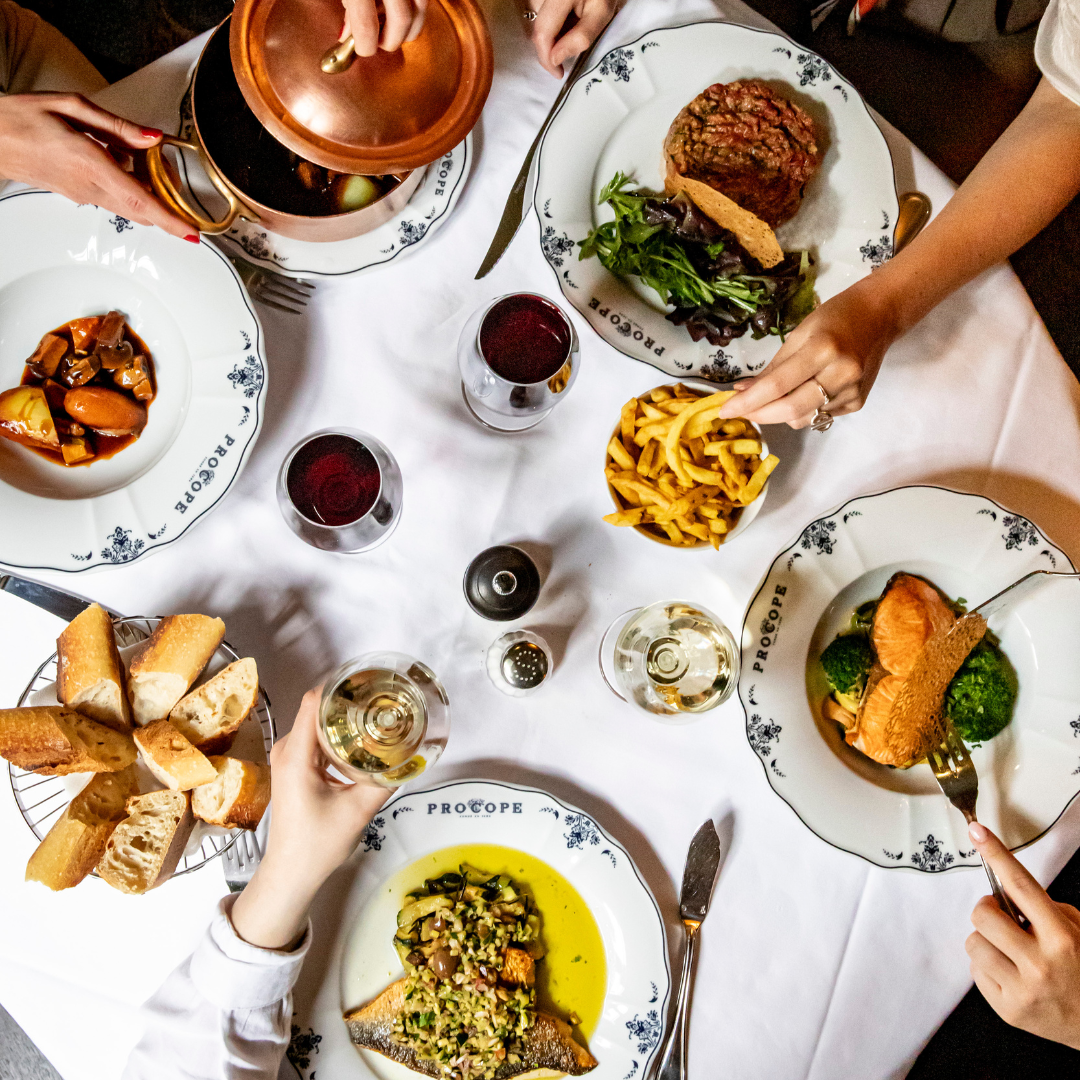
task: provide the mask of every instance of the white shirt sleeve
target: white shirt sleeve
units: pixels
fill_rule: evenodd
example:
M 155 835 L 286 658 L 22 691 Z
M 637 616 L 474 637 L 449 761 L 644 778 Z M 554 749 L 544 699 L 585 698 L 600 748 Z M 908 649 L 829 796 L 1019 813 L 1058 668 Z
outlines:
M 299 947 L 291 952 L 264 950 L 239 939 L 228 917 L 236 896 L 223 898 L 218 913 L 194 953 L 176 969 L 141 1009 L 145 1025 L 144 1035 L 133 1050 L 121 1080 L 274 1080 L 290 1037 L 293 989 L 311 941 L 310 923 Z
M 1040 24 L 1035 45 L 1035 59 L 1044 76 L 1063 95 L 1080 106 L 1080 0 L 1051 0 Z

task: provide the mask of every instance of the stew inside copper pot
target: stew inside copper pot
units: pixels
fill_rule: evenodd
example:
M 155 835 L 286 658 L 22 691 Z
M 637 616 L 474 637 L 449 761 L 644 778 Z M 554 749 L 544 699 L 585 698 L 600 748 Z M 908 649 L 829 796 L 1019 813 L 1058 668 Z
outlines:
M 378 200 L 401 182 L 398 176 L 359 176 L 333 172 L 298 156 L 269 134 L 246 103 L 233 72 L 229 46 L 229 29 L 227 21 L 211 36 L 200 61 L 192 93 L 199 129 L 205 148 L 218 168 L 234 186 L 260 204 L 284 213 L 303 216 L 329 216 L 351 212 Z

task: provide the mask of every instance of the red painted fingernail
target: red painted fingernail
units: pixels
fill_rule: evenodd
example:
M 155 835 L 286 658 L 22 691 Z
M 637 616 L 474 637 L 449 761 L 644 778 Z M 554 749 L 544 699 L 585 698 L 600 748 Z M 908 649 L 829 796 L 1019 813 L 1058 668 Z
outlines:
M 161 137 L 163 133 L 160 129 L 143 127 L 139 129 L 141 134 L 144 138 L 157 138 Z
M 200 243 L 200 236 L 197 234 L 190 234 L 183 237 L 186 241 L 197 244 Z

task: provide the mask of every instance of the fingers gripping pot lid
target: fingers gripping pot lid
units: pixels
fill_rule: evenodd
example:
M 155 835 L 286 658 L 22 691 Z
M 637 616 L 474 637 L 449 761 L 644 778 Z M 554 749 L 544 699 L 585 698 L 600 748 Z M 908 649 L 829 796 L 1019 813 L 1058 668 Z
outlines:
M 342 20 L 341 0 L 238 0 L 232 19 L 230 46 L 234 72 L 247 104 L 274 138 L 305 159 L 338 172 L 369 175 L 401 173 L 427 165 L 458 144 L 475 125 L 490 89 L 493 66 L 492 45 L 484 17 L 474 0 L 431 0 L 420 36 L 393 52 L 379 51 L 372 57 L 359 57 L 344 71 L 329 75 L 320 67 L 324 53 L 339 37 Z

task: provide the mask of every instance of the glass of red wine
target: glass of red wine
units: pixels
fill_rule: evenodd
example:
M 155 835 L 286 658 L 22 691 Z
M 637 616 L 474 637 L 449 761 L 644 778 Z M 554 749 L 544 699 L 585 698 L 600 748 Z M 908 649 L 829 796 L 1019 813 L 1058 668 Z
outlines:
M 474 314 L 465 325 L 457 346 L 464 401 L 475 419 L 488 428 L 503 432 L 525 431 L 541 422 L 568 392 L 576 377 L 580 359 L 578 339 L 572 324 L 560 308 L 545 297 L 528 293 L 505 295 Z
M 396 527 L 402 505 L 402 478 L 396 461 L 383 443 L 369 434 L 349 427 L 319 430 L 297 443 L 286 457 L 278 475 L 277 494 L 279 506 L 290 528 L 304 541 L 317 548 L 342 553 L 367 551 L 386 540 Z

